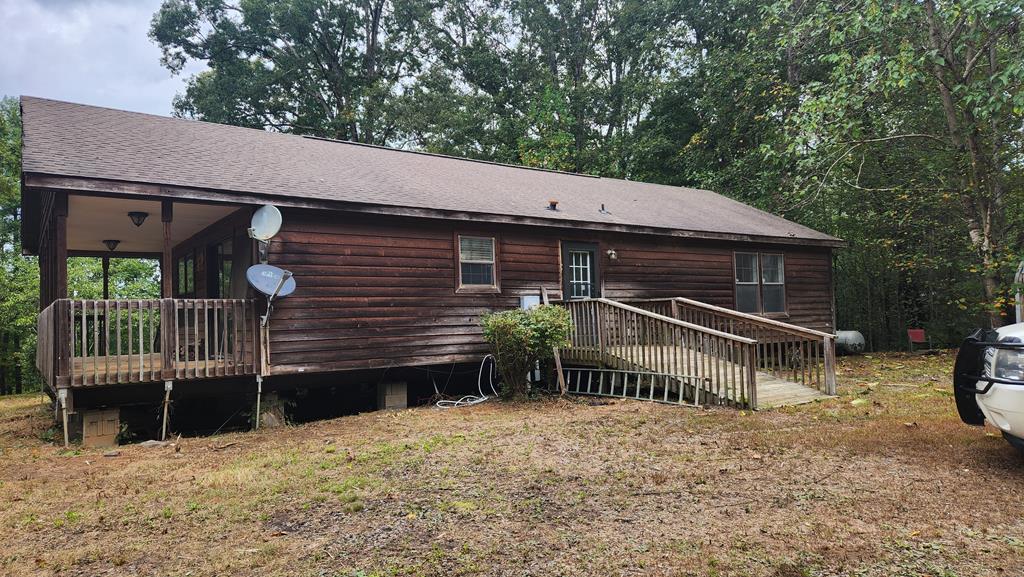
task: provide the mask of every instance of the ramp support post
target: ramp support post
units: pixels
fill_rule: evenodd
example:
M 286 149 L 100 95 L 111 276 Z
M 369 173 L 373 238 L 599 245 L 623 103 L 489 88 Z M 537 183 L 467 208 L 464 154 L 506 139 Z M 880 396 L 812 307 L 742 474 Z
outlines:
M 173 381 L 169 380 L 164 382 L 165 392 L 163 403 L 163 405 L 161 436 L 160 440 L 165 441 L 167 436 L 169 419 L 169 409 L 170 395 L 173 388 Z
M 256 403 L 255 424 L 254 428 L 258 431 L 261 418 L 261 405 L 262 385 L 263 379 L 262 375 L 256 375 L 257 393 Z
M 64 447 L 69 449 L 69 439 L 68 416 L 68 408 L 70 392 L 68 388 L 60 388 L 58 391 L 58 401 L 60 405 L 62 415 L 63 435 Z

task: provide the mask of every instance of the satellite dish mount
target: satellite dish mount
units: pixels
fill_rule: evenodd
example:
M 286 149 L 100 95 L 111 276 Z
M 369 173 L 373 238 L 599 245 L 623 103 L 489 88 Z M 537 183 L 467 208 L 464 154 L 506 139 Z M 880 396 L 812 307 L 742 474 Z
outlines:
M 248 231 L 249 237 L 255 239 L 258 243 L 258 253 L 260 264 L 267 264 L 270 244 L 271 240 L 280 230 L 282 222 L 282 216 L 278 208 L 272 205 L 264 205 L 255 211 L 251 220 L 251 225 Z
M 296 290 L 296 283 L 291 272 L 268 264 L 258 264 L 250 267 L 246 272 L 246 276 L 249 283 L 254 289 L 266 296 L 267 300 L 267 306 L 266 313 L 261 316 L 260 323 L 262 327 L 267 327 L 273 307 L 273 303 L 275 299 L 286 297 Z

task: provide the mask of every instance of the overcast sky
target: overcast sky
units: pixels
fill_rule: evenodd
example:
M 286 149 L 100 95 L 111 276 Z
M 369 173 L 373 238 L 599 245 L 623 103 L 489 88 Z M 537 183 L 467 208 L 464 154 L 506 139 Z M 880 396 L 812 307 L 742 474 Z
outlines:
M 0 95 L 14 96 L 29 95 L 164 115 L 170 114 L 174 95 L 183 91 L 186 78 L 201 67 L 193 64 L 179 76 L 173 76 L 159 62 L 160 50 L 148 37 L 149 23 L 162 0 L 0 0 Z

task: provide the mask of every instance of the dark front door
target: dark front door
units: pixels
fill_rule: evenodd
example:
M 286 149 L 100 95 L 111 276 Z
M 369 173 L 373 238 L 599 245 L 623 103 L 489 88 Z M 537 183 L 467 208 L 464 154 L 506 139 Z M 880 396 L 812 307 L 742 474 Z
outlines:
M 600 285 L 598 263 L 598 246 L 592 243 L 562 242 L 562 249 L 563 283 L 564 299 L 600 298 Z

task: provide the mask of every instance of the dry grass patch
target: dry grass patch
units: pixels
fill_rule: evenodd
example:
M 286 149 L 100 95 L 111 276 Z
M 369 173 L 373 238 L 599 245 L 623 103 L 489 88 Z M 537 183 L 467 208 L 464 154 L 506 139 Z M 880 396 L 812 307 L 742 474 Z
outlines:
M 40 439 L 50 423 L 36 396 L 0 399 L 0 529 L 5 536 L 0 565 L 1 575 L 678 575 L 792 577 L 808 575 L 923 576 L 1015 575 L 1024 573 L 1024 465 L 1003 439 L 960 424 L 947 389 L 952 355 L 929 356 L 888 355 L 842 359 L 840 397 L 820 403 L 759 413 L 683 408 L 629 401 L 594 406 L 566 399 L 520 404 L 491 403 L 447 412 L 428 408 L 356 416 L 283 429 L 182 440 L 179 449 L 124 447 L 117 458 L 86 450 L 67 453 Z

